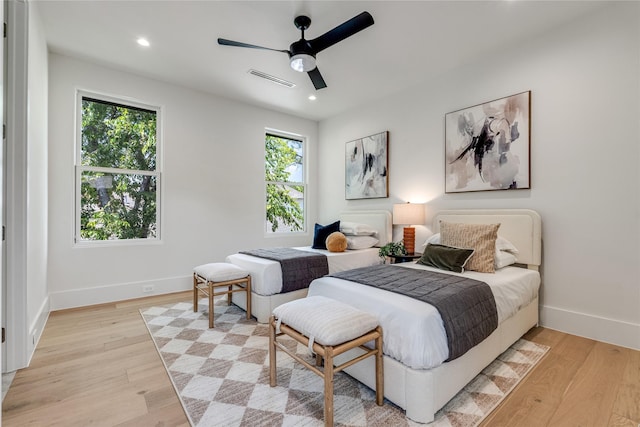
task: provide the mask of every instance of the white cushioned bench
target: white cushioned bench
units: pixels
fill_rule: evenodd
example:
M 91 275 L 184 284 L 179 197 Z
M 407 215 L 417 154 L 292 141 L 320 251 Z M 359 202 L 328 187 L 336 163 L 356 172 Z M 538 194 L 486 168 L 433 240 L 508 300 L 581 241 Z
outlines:
M 333 377 L 335 373 L 370 356 L 376 356 L 376 403 L 382 406 L 384 393 L 383 385 L 382 330 L 375 316 L 338 301 L 322 296 L 313 296 L 286 303 L 275 308 L 269 322 L 270 387 L 276 386 L 276 349 L 278 348 L 324 379 L 324 410 L 325 426 L 333 426 Z M 316 354 L 316 366 L 313 366 L 279 342 L 276 338 L 286 335 L 307 346 Z M 356 347 L 360 347 L 365 353 L 334 368 L 334 357 Z M 373 348 L 366 347 L 364 344 L 373 340 L 375 344 Z M 318 368 L 324 360 L 324 370 Z
M 198 297 L 200 292 L 208 296 L 209 302 L 209 328 L 214 328 L 214 297 L 226 294 L 229 306 L 231 303 L 231 295 L 235 292 L 246 292 L 247 296 L 247 307 L 246 309 L 247 319 L 251 319 L 251 277 L 248 272 L 233 264 L 227 263 L 209 263 L 195 267 L 193 275 L 193 302 L 194 312 L 198 312 Z M 218 292 L 213 292 L 217 288 L 226 288 Z

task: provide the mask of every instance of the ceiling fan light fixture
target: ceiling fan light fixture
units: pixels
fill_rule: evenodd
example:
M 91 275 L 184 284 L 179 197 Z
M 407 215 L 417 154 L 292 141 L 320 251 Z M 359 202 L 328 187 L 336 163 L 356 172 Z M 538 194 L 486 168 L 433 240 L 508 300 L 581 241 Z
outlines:
M 302 53 L 291 56 L 290 61 L 291 68 L 296 71 L 301 72 L 308 72 L 316 68 L 316 60 L 314 56 L 307 54 Z
M 311 23 L 311 19 L 307 16 L 302 15 L 298 16 L 294 19 L 294 24 L 301 32 L 301 38 L 290 45 L 288 50 L 271 48 L 220 38 L 217 40 L 219 45 L 240 47 L 273 51 L 279 52 L 287 54 L 290 60 L 290 65 L 293 70 L 300 72 L 306 72 L 312 82 L 315 89 L 318 90 L 328 87 L 316 65 L 316 54 L 357 33 L 374 24 L 373 17 L 368 12 L 364 11 L 321 35 L 311 40 L 305 40 L 305 32 L 309 27 Z

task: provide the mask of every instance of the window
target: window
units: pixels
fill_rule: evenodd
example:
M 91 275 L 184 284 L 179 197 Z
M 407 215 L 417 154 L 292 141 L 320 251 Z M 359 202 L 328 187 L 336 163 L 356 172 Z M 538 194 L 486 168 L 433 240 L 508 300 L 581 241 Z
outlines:
M 305 217 L 304 204 L 306 189 L 304 165 L 304 141 L 291 135 L 267 133 L 265 139 L 265 172 L 266 194 L 266 217 L 265 226 L 267 234 L 298 232 L 305 231 Z
M 76 161 L 76 242 L 146 239 L 159 239 L 158 193 L 160 177 L 158 169 L 158 123 L 159 109 L 141 105 L 126 105 L 111 99 L 78 93 L 79 134 Z

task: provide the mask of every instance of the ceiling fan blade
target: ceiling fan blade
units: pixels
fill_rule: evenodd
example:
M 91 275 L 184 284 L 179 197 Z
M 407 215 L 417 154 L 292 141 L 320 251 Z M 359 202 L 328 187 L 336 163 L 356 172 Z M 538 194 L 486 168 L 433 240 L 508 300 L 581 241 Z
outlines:
M 324 34 L 314 39 L 309 41 L 309 43 L 315 54 L 351 36 L 364 29 L 374 24 L 373 16 L 365 11 L 345 22 L 330 30 Z
M 312 70 L 308 72 L 308 74 L 316 90 L 323 89 L 321 88 L 326 88 L 327 86 L 318 68 L 317 67 Z
M 264 47 L 245 43 L 241 42 L 234 41 L 221 38 L 218 38 L 218 44 L 222 45 L 238 47 L 252 48 L 257 49 L 268 50 L 286 53 L 289 54 L 289 50 L 281 50 Z

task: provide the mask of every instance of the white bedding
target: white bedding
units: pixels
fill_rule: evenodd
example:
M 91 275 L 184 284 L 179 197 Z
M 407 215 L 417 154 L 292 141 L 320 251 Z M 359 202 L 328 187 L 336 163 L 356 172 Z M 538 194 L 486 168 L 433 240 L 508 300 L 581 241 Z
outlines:
M 313 281 L 310 286 L 308 296 L 320 295 L 346 302 L 357 308 L 376 314 L 383 330 L 383 353 L 414 369 L 428 369 L 439 365 L 448 358 L 448 349 L 446 335 L 441 317 L 436 309 L 431 305 L 409 297 L 360 284 L 331 277 L 323 277 Z M 516 267 L 505 267 L 493 274 L 470 271 L 463 273 L 451 273 L 413 263 L 394 264 L 395 268 L 412 268 L 428 270 L 467 277 L 485 282 L 490 286 L 496 300 L 500 324 L 536 298 L 540 282 L 540 276 L 537 271 Z
M 251 274 L 252 280 L 252 291 L 260 295 L 267 296 L 280 293 L 282 289 L 282 270 L 279 262 L 243 254 L 236 253 L 228 256 L 225 261 L 236 265 L 246 270 Z M 326 255 L 328 260 L 328 265 L 330 274 L 360 267 L 369 266 L 379 264 L 381 260 L 378 255 L 379 248 L 372 248 L 356 250 L 348 250 L 344 252 L 330 252 L 327 250 L 313 249 L 308 246 L 306 247 L 296 247 L 293 249 L 320 253 Z

